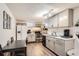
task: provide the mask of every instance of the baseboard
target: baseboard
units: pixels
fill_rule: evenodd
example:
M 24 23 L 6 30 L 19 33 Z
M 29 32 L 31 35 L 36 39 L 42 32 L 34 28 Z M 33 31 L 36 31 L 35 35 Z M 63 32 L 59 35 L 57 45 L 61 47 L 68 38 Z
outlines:
M 57 56 L 60 56 L 57 54 L 53 51 L 48 48 L 49 47 L 43 46 L 45 47 L 49 50 L 54 54 Z

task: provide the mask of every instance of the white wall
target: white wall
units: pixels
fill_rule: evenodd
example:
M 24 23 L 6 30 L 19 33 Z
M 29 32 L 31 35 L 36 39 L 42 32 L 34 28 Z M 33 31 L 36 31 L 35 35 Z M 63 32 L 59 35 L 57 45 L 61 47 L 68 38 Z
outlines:
M 10 40 L 10 39 L 13 35 L 14 39 L 16 38 L 15 35 L 15 29 L 16 31 L 15 26 L 16 22 L 14 18 L 6 4 L 0 3 L 0 43 L 2 46 L 2 47 L 6 45 L 7 41 Z M 4 9 L 11 17 L 11 29 L 3 29 L 3 13 Z

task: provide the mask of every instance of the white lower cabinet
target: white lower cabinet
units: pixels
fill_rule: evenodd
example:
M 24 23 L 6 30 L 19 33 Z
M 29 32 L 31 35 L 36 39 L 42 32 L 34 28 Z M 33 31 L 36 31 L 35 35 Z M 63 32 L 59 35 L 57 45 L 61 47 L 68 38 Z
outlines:
M 53 52 L 55 48 L 55 46 L 54 48 L 55 44 L 53 40 L 50 40 L 50 48 Z
M 55 46 L 54 40 L 51 39 L 54 39 L 50 37 L 46 37 L 46 47 L 53 51 L 54 51 L 54 47 L 55 49 L 54 45 Z
M 74 40 L 73 39 L 67 40 L 60 39 L 56 38 L 46 37 L 46 47 L 53 51 L 54 52 L 58 55 L 62 56 L 66 56 L 66 52 L 71 49 L 74 48 Z
M 59 55 L 63 55 L 61 56 L 66 55 L 65 52 L 65 48 L 57 44 L 55 44 L 55 51 L 54 52 Z
M 74 48 L 74 40 L 73 39 L 71 40 L 65 40 L 59 39 L 55 41 L 55 53 L 62 56 L 66 56 L 66 52 L 71 49 Z
M 46 47 L 49 48 L 50 48 L 49 39 L 46 39 Z
M 51 40 L 48 36 L 46 42 L 46 46 L 50 49 L 51 49 Z

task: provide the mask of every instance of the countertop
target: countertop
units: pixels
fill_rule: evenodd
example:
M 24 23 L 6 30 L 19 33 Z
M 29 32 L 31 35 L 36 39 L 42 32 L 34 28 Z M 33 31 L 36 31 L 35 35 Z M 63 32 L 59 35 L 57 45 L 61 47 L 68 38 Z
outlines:
M 66 37 L 57 36 L 53 36 L 48 34 L 41 34 L 46 36 L 47 36 L 47 37 L 59 39 L 66 40 L 74 40 L 74 38 Z
M 61 37 L 54 37 L 57 39 L 68 40 L 74 40 L 74 38 L 69 38 L 67 37 L 68 38 L 63 37 L 65 38 Z

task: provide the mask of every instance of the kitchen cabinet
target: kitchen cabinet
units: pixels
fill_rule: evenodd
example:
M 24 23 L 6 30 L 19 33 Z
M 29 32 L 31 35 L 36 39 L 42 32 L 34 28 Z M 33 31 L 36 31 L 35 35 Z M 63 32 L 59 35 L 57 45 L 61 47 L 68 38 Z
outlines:
M 50 49 L 50 38 L 48 37 L 46 37 L 46 47 Z
M 54 44 L 55 44 L 53 38 L 49 36 L 50 37 L 46 37 L 46 47 L 53 51 L 54 51 L 54 47 L 55 49 Z
M 74 39 L 72 38 L 61 38 L 63 37 L 59 38 L 54 37 L 50 36 L 47 36 L 46 39 L 46 47 L 48 48 L 57 54 L 62 56 L 66 56 L 66 52 L 71 49 L 74 48 Z
M 63 53 L 65 53 L 65 49 L 61 46 L 55 43 L 55 53 L 62 56 L 66 54 Z
M 65 46 L 64 42 L 61 41 L 57 39 L 55 42 L 55 53 L 57 53 L 59 55 L 66 55 L 64 54 L 65 52 Z
M 57 54 L 62 56 L 66 56 L 66 52 L 71 49 L 74 48 L 74 40 L 73 39 L 71 40 L 67 40 L 57 39 L 55 42 L 55 53 L 57 53 Z
M 57 27 L 64 27 L 73 26 L 73 10 L 71 9 L 67 9 L 69 10 L 66 10 L 58 14 L 59 18 L 59 23 L 58 21 L 59 26 Z
M 57 15 L 59 15 L 59 27 L 68 26 L 68 10 L 63 12 Z
M 51 37 L 50 44 L 50 48 L 53 52 L 55 48 L 55 46 L 54 48 L 55 44 L 52 38 Z
M 73 9 L 67 9 L 57 14 L 52 16 L 53 17 L 51 17 L 46 20 L 50 21 L 49 25 L 52 27 L 69 27 L 73 26 Z
M 52 26 L 53 27 L 58 27 L 58 15 L 54 15 L 56 16 L 53 16 L 51 20 Z

